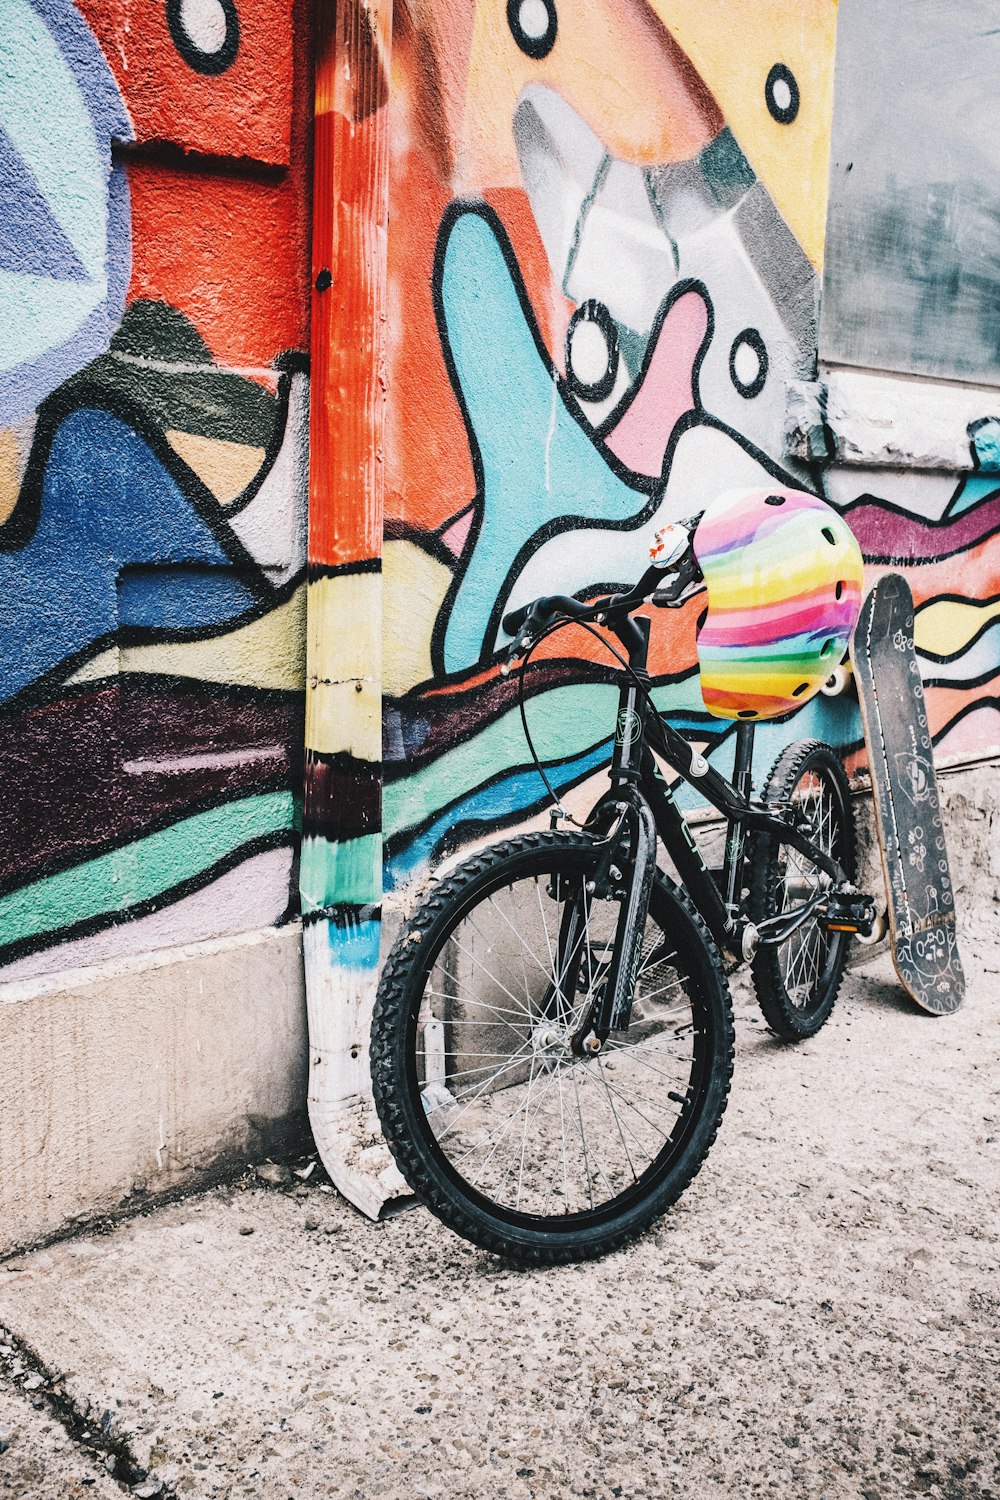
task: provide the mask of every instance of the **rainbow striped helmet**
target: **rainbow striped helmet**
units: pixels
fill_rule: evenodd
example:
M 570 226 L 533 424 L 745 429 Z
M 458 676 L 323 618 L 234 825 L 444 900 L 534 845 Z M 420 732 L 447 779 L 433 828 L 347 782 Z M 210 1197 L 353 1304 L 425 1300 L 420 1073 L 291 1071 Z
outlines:
M 770 719 L 789 713 L 812 698 L 845 656 L 860 610 L 863 576 L 861 549 L 844 520 L 824 501 L 802 491 L 776 487 L 731 490 L 710 503 L 696 529 L 693 548 L 707 585 L 708 607 L 699 630 L 697 646 L 703 699 L 708 711 L 722 718 Z

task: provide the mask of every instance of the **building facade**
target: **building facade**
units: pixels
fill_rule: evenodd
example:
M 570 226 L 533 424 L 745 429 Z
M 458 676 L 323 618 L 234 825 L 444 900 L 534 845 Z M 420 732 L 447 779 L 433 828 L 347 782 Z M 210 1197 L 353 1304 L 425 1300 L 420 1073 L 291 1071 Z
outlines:
M 495 661 L 503 612 L 544 592 L 596 593 L 639 577 L 653 531 L 729 489 L 778 481 L 822 492 L 852 524 L 872 581 L 890 567 L 905 571 L 917 602 L 917 638 L 939 763 L 961 767 L 991 865 L 979 899 L 995 898 L 989 766 L 1000 737 L 1000 346 L 995 149 L 986 119 L 992 40 L 978 5 L 916 5 L 901 43 L 894 0 L 373 0 L 0 1 L 0 176 L 4 189 L 0 290 L 9 337 L 0 394 L 0 618 L 4 808 L 0 902 L 0 1018 L 15 1062 L 2 1139 L 16 1243 L 145 1185 L 187 1180 L 199 1166 L 273 1138 L 304 1096 L 308 1028 L 311 1120 L 325 1161 L 347 1192 L 374 1213 L 394 1183 L 366 1104 L 366 1021 L 390 920 L 441 862 L 502 829 L 545 823 L 547 796 L 528 758 L 513 688 Z M 544 647 L 527 692 L 532 735 L 567 806 L 584 811 L 601 783 L 615 694 L 612 666 L 589 635 L 567 629 Z M 656 702 L 722 768 L 732 753 L 731 725 L 707 714 L 698 688 L 695 602 L 653 625 Z M 858 705 L 845 693 L 760 732 L 761 774 L 789 739 L 818 734 L 864 772 Z M 38 1208 L 38 1163 L 55 1185 Z

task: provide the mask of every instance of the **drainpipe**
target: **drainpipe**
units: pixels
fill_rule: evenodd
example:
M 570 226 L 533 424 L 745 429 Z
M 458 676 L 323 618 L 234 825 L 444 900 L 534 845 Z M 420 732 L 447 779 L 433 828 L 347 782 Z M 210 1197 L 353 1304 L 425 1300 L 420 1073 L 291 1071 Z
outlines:
M 341 1193 L 372 1218 L 403 1184 L 379 1133 L 371 1099 L 368 1056 L 371 1009 L 377 979 L 382 888 L 381 787 L 381 563 L 383 506 L 384 346 L 388 204 L 388 107 L 392 0 L 317 0 L 315 114 L 305 781 L 300 879 L 310 1054 L 309 1117 L 321 1160 Z

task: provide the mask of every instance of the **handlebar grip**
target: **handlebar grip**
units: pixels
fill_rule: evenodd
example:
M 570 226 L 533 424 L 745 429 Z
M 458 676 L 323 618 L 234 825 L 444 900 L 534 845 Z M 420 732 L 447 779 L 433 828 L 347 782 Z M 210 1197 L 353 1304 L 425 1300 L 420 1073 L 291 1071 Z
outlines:
M 524 624 L 532 610 L 534 604 L 528 604 L 512 611 L 502 618 L 502 628 L 508 635 L 515 636 Z

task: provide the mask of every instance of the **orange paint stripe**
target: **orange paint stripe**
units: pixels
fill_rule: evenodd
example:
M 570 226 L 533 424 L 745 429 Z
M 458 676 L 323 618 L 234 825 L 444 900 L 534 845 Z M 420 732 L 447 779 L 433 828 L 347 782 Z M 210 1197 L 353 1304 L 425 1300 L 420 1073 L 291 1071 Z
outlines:
M 382 62 L 367 25 L 368 9 L 347 5 L 341 13 L 343 30 L 332 21 L 333 6 L 318 42 L 317 105 L 314 133 L 314 208 L 309 560 L 313 566 L 343 566 L 381 556 L 383 501 L 382 442 L 386 396 L 383 337 L 386 296 L 386 245 L 388 202 L 388 122 L 386 109 L 371 107 L 384 97 Z

